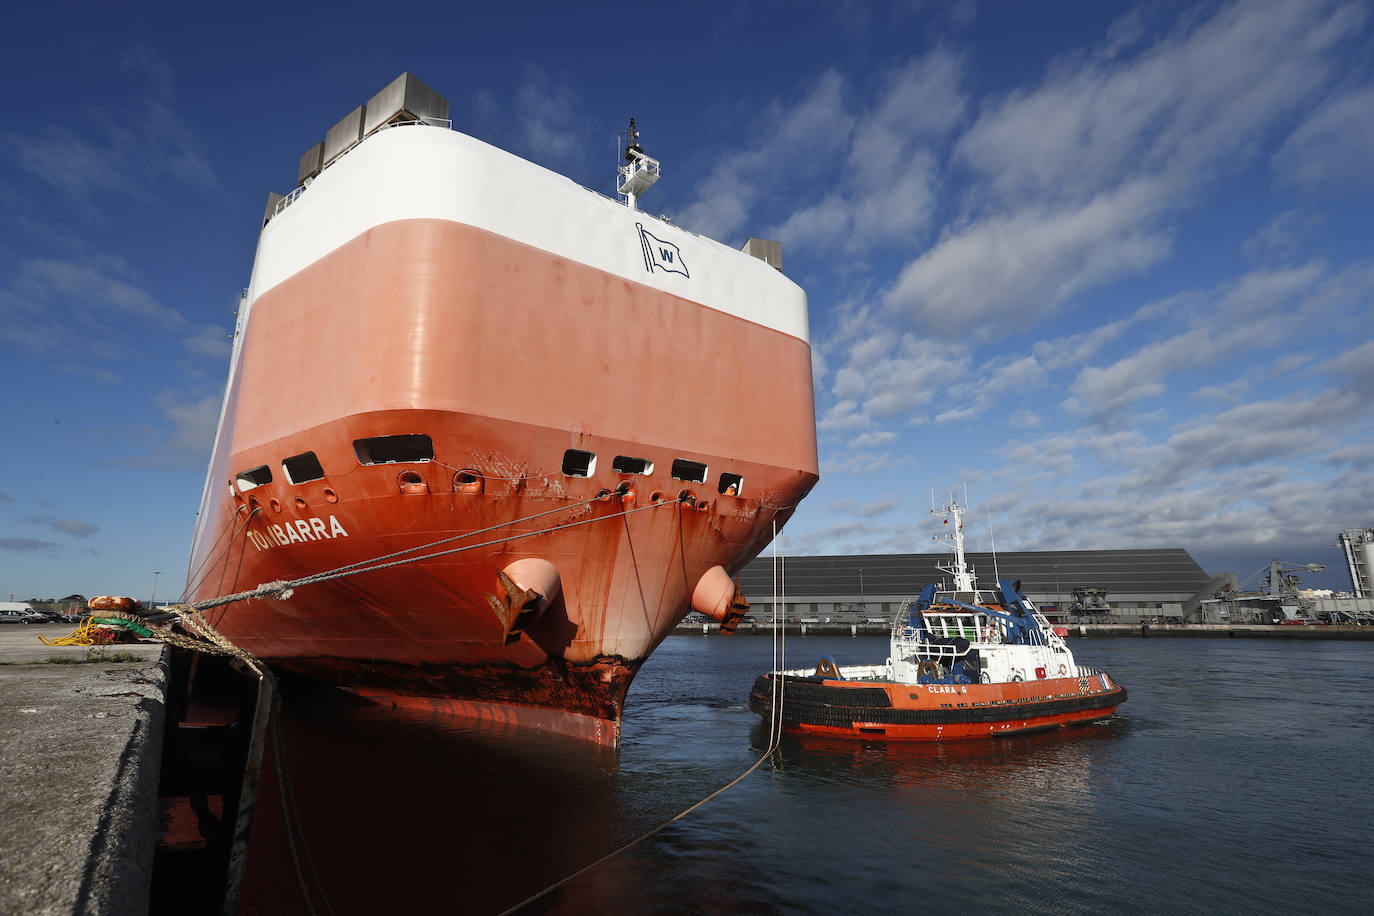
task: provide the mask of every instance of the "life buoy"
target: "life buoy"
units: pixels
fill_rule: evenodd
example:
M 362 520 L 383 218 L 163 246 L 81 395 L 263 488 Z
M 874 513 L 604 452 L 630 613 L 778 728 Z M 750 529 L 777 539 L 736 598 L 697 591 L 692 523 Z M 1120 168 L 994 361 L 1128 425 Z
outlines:
M 986 684 L 991 682 L 991 678 L 988 672 L 984 671 L 980 673 L 979 678 L 980 682 Z
M 126 613 L 139 607 L 139 603 L 135 598 L 124 596 L 106 596 L 102 595 L 91 598 L 88 603 L 89 609 L 93 611 L 108 611 Z
M 1067 675 L 1067 670 L 1066 665 L 1062 664 L 1058 667 L 1058 676 L 1062 677 Z

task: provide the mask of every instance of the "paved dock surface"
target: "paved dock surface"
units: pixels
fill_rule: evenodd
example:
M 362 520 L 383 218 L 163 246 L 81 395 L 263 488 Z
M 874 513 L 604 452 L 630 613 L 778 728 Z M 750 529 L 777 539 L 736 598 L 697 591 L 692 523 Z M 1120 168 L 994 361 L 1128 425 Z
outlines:
M 44 647 L 37 634 L 55 638 L 69 634 L 73 625 L 0 626 L 0 914 L 146 914 L 156 832 L 157 798 L 166 684 L 162 644 L 153 642 L 102 647 Z

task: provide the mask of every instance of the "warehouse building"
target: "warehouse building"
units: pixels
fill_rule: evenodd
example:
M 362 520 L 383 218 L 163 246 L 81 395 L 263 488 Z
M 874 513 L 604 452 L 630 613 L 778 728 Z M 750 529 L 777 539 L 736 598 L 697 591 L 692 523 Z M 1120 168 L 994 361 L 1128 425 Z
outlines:
M 1197 610 L 1197 600 L 1216 584 L 1185 550 L 1176 548 L 1152 549 L 1009 552 L 965 554 L 982 587 L 991 588 L 997 578 L 1021 581 L 1023 591 L 1053 620 L 1065 622 L 1113 622 L 1128 623 L 1177 621 Z M 876 623 L 890 621 L 904 600 L 914 598 L 927 582 L 949 582 L 953 577 L 937 567 L 950 564 L 950 554 L 896 554 L 784 557 L 775 562 L 772 554 L 762 555 L 743 569 L 737 580 L 753 607 L 752 616 L 761 623 L 771 618 L 774 602 L 779 600 L 784 621 L 800 623 Z

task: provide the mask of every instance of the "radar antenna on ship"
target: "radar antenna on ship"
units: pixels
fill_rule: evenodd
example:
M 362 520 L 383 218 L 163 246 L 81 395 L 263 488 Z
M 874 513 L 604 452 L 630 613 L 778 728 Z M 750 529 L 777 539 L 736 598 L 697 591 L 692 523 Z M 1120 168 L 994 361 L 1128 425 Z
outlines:
M 952 543 L 955 549 L 955 556 L 952 564 L 947 566 L 937 564 L 937 568 L 954 576 L 956 592 L 974 592 L 974 572 L 966 563 L 962 520 L 967 504 L 967 494 L 965 490 L 965 505 L 961 505 L 953 499 L 952 494 L 948 503 L 938 509 L 934 507 L 934 494 L 932 489 L 932 505 L 931 514 L 944 517 L 944 527 L 949 527 L 951 515 L 954 521 L 953 530 L 948 534 L 937 534 L 932 539 L 938 542 L 942 541 Z
M 632 117 L 629 129 L 621 134 L 627 141 L 623 153 L 624 163 L 619 168 L 618 193 L 624 197 L 626 205 L 631 209 L 636 209 L 636 200 L 654 184 L 660 176 L 660 167 L 658 161 L 646 155 L 638 143 L 639 133 Z

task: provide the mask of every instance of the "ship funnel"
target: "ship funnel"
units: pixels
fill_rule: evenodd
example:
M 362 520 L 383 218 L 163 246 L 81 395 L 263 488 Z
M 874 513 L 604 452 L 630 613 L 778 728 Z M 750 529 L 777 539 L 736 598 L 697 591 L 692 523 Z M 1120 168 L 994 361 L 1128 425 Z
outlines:
M 740 591 L 737 584 L 722 567 L 717 565 L 710 568 L 701 576 L 692 593 L 691 602 L 692 609 L 720 623 L 719 631 L 723 633 L 732 633 L 749 608 L 749 604 Z

